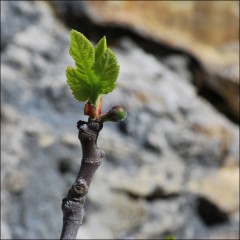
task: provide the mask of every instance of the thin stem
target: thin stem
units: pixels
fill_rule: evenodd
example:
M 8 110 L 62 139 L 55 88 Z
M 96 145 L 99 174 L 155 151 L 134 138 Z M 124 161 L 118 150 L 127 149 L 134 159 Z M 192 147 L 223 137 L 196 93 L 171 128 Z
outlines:
M 94 174 L 97 169 L 100 165 L 104 156 L 104 152 L 97 147 L 97 141 L 98 135 L 102 128 L 102 124 L 95 122 L 88 122 L 79 121 L 77 124 L 79 131 L 78 137 L 81 143 L 82 147 L 82 153 L 83 155 L 80 169 L 77 177 L 75 181 L 71 187 L 68 192 L 67 197 L 62 200 L 63 222 L 62 232 L 60 239 L 75 239 L 79 228 L 82 223 L 84 215 L 84 205 L 89 188 Z

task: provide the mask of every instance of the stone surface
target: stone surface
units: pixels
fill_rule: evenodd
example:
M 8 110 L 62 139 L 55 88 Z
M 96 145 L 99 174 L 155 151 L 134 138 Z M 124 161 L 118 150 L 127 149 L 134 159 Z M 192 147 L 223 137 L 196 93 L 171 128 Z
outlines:
M 190 182 L 188 185 L 189 190 L 197 193 L 206 198 L 215 204 L 223 211 L 230 214 L 235 213 L 239 208 L 239 173 L 238 169 L 233 168 L 233 169 L 226 168 L 222 168 L 217 171 L 212 173 L 208 176 L 204 177 L 203 180 Z
M 40 12 L 36 6 L 35 2 L 31 2 L 31 4 L 29 4 L 23 1 L 24 2 L 14 2 L 6 3 L 4 0 L 1 4 L 1 49 L 2 49 L 11 42 L 12 38 L 17 32 L 21 32 L 23 30 L 28 26 L 37 22 L 40 16 Z
M 88 194 L 85 210 L 84 222 L 79 231 L 78 237 L 88 239 L 100 238 L 123 239 L 164 238 L 171 233 L 178 239 L 197 239 L 202 236 L 239 236 L 239 216 L 238 186 L 239 154 L 239 127 L 231 122 L 218 112 L 205 100 L 199 97 L 191 80 L 192 76 L 183 56 L 177 55 L 160 59 L 142 49 L 129 38 L 125 37 L 110 47 L 116 54 L 121 67 L 117 89 L 103 98 L 103 110 L 106 111 L 116 104 L 126 105 L 128 112 L 128 116 L 125 122 L 105 124 L 97 143 L 105 152 L 104 161 L 94 177 Z M 12 32 L 11 38 L 1 50 L 1 94 L 2 99 L 1 114 L 1 151 L 1 199 L 2 239 L 57 239 L 60 235 L 62 223 L 61 201 L 66 195 L 78 172 L 81 160 L 81 147 L 78 140 L 76 124 L 78 120 L 88 120 L 83 114 L 83 104 L 75 101 L 66 83 L 65 74 L 66 67 L 74 63 L 68 54 L 69 44 L 69 30 L 56 18 L 48 4 L 40 1 L 19 3 L 5 1 L 3 10 L 7 8 L 23 8 L 23 12 L 11 21 L 26 19 L 24 11 L 28 11 L 31 16 L 38 12 L 36 21 L 28 21 L 21 30 Z M 208 202 L 207 209 L 215 218 L 212 225 L 206 224 L 206 218 L 198 209 L 199 200 Z M 219 211 L 224 217 L 218 220 Z
M 198 60 L 202 65 L 206 74 L 200 70 L 202 76 L 199 80 L 199 71 L 194 80 L 200 89 L 205 87 L 209 88 L 221 97 L 227 105 L 229 115 L 237 121 L 239 121 L 239 25 L 239 3 L 236 1 L 223 1 L 219 3 L 215 1 L 186 1 L 182 2 L 160 1 L 143 2 L 143 1 L 134 2 L 124 1 L 119 2 L 105 1 L 89 1 L 84 4 L 87 14 L 93 21 L 104 26 L 119 26 L 131 29 L 143 36 L 175 49 L 182 50 Z M 80 6 L 76 3 L 73 6 L 72 15 L 79 16 L 74 9 Z

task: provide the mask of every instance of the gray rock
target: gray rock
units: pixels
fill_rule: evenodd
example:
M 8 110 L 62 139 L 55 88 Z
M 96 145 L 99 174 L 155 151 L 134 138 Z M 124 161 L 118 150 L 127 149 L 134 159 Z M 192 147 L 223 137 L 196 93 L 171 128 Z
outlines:
M 162 236 L 167 235 L 167 233 L 176 231 L 178 229 L 184 226 L 185 223 L 189 214 L 189 209 L 188 211 L 186 199 L 182 198 L 178 198 L 173 200 L 166 200 L 156 201 L 148 205 L 150 211 L 150 215 L 149 219 L 146 223 L 141 229 L 135 236 L 137 239 L 148 238 L 154 239 L 158 239 Z
M 33 24 L 37 22 L 40 16 L 40 12 L 36 6 L 36 2 L 27 3 L 26 1 L 20 2 L 10 2 L 8 3 L 4 1 L 1 4 L 1 49 L 5 48 L 11 41 L 13 36 L 18 32 L 19 32 L 23 31 L 26 27 Z
M 118 182 L 116 182 L 114 187 L 117 189 L 125 192 L 136 198 L 142 198 L 149 199 L 158 198 L 162 198 L 174 195 L 177 195 L 184 191 L 184 171 L 185 169 L 183 164 L 177 159 L 172 158 L 166 159 L 162 159 L 160 158 L 156 164 L 147 165 L 138 170 L 133 179 L 131 174 L 120 176 L 122 180 Z M 175 164 L 175 168 L 170 167 Z
M 188 68 L 188 65 L 190 61 L 190 59 L 185 56 L 185 57 L 177 55 L 169 55 L 171 56 L 167 56 L 163 61 L 164 65 L 165 63 L 167 67 L 173 71 L 178 75 L 182 78 L 180 79 L 190 82 L 192 81 L 192 76 Z
M 197 211 L 197 201 L 204 193 L 205 198 L 214 195 L 214 191 L 198 191 L 188 186 L 194 183 L 198 185 L 206 181 L 215 182 L 208 178 L 223 166 L 237 172 L 239 165 L 239 128 L 218 113 L 197 95 L 194 86 L 187 80 L 187 67 L 177 63 L 177 74 L 172 71 L 165 62 L 143 51 L 130 38 L 122 38 L 120 45 L 110 46 L 116 54 L 121 66 L 117 90 L 103 97 L 103 112 L 108 111 L 113 105 L 122 104 L 128 108 L 128 118 L 119 124 L 105 123 L 98 140 L 98 144 L 105 152 L 104 161 L 94 177 L 87 199 L 84 223 L 78 234 L 78 238 L 163 238 L 169 233 L 175 234 L 177 238 L 192 238 L 199 236 L 198 229 L 208 236 L 215 227 L 205 226 Z M 2 190 L 3 196 L 1 200 L 3 225 L 2 238 L 55 239 L 60 235 L 62 222 L 61 201 L 66 195 L 78 172 L 81 161 L 81 148 L 77 135 L 76 123 L 79 119 L 88 120 L 83 114 L 83 104 L 74 100 L 66 83 L 65 70 L 67 66 L 72 66 L 73 62 L 68 53 L 69 47 L 69 31 L 55 18 L 49 6 L 43 2 L 27 2 L 21 3 L 5 1 L 3 5 L 4 14 L 19 8 L 17 15 L 2 22 L 5 30 L 19 21 L 18 29 L 5 36 L 5 47 L 2 51 L 2 106 L 1 110 L 2 132 L 2 164 Z M 219 200 L 211 197 L 214 206 L 222 209 L 231 221 L 221 224 L 233 230 L 240 221 L 236 216 L 237 204 L 230 214 Z M 237 185 L 232 184 L 232 192 L 236 191 Z M 61 11 L 67 11 L 64 2 Z M 232 175 L 228 174 L 229 182 L 233 180 Z M 172 56 L 171 62 L 179 61 Z M 74 6 L 71 0 L 68 5 Z

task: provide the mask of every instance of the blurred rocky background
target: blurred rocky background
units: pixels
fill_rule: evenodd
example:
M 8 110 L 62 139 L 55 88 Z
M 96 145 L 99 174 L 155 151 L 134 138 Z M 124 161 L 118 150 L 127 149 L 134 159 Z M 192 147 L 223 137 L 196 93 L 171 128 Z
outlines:
M 110 48 L 116 53 L 120 66 L 120 72 L 117 89 L 103 98 L 104 112 L 116 104 L 126 105 L 129 117 L 122 123 L 106 123 L 97 143 L 105 152 L 105 160 L 94 177 L 87 199 L 84 222 L 79 231 L 78 238 L 91 239 L 163 239 L 170 234 L 179 239 L 239 239 L 239 1 L 50 1 L 1 1 L 1 239 L 59 239 L 62 223 L 61 201 L 74 181 L 81 161 L 81 151 L 76 124 L 79 119 L 88 120 L 83 114 L 83 105 L 74 99 L 66 83 L 65 69 L 74 63 L 69 55 L 69 31 L 73 28 L 84 33 L 94 44 L 105 34 Z

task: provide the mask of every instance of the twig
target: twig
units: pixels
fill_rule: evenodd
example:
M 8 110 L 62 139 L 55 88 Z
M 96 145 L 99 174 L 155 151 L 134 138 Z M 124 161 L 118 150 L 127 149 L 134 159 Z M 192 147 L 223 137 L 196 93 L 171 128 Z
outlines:
M 89 122 L 79 121 L 77 124 L 77 128 L 79 129 L 79 133 L 78 137 L 81 143 L 82 147 L 82 160 L 80 170 L 76 179 L 71 188 L 69 189 L 67 197 L 62 200 L 63 222 L 62 232 L 60 239 L 75 239 L 79 228 L 82 223 L 84 215 L 84 205 L 86 198 L 91 182 L 93 176 L 95 172 L 100 165 L 104 156 L 104 152 L 97 147 L 97 141 L 98 135 L 101 130 L 103 126 L 101 123 L 95 122 Z

